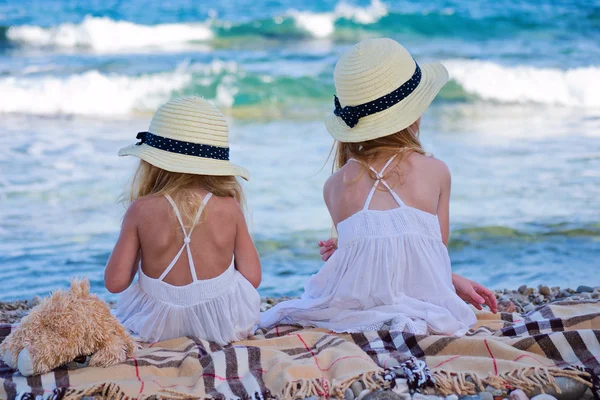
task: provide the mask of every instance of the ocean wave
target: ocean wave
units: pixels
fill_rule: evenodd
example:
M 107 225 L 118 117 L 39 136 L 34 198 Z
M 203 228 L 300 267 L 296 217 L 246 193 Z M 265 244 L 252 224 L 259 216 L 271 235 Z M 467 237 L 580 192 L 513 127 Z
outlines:
M 173 72 L 138 76 L 114 75 L 104 74 L 96 70 L 91 70 L 84 73 L 66 77 L 42 76 L 27 78 L 4 77 L 0 79 L 0 112 L 41 115 L 81 115 L 112 116 L 141 111 L 153 110 L 168 99 L 173 91 L 183 88 L 191 82 L 191 74 L 184 65 Z
M 4 35 L 10 42 L 24 45 L 40 47 L 83 48 L 92 49 L 99 52 L 118 51 L 140 48 L 162 48 L 183 43 L 207 41 L 213 37 L 213 32 L 208 26 L 202 23 L 194 24 L 175 24 L 141 25 L 126 21 L 115 21 L 106 17 L 96 17 L 86 16 L 80 24 L 65 23 L 54 27 L 45 28 L 37 26 L 18 26 L 10 27 L 5 30 Z
M 277 16 L 267 19 L 241 23 L 211 19 L 195 23 L 181 23 L 150 25 L 142 25 L 127 21 L 116 21 L 106 17 L 86 16 L 80 24 L 66 23 L 51 27 L 45 27 L 26 25 L 20 26 L 0 27 L 0 38 L 15 44 L 38 47 L 81 48 L 102 52 L 129 50 L 139 48 L 167 48 L 178 45 L 199 42 L 205 42 L 215 38 L 215 33 L 225 37 L 242 36 L 248 33 L 267 37 L 282 36 L 309 36 L 319 38 L 331 36 L 335 29 L 335 22 L 342 19 L 361 24 L 372 24 L 387 14 L 387 10 L 380 0 L 373 0 L 368 7 L 359 7 L 341 3 L 337 5 L 334 11 L 325 13 L 291 10 L 281 16 Z
M 216 60 L 208 64 L 196 64 L 182 63 L 175 71 L 135 76 L 103 73 L 97 70 L 91 70 L 84 73 L 62 77 L 51 75 L 45 75 L 17 77 L 0 77 L 0 113 L 11 113 L 41 115 L 67 115 L 112 116 L 143 112 L 151 112 L 162 103 L 173 97 L 188 95 L 202 96 L 210 100 L 223 109 L 258 106 L 267 109 L 271 107 L 299 107 L 325 97 L 329 98 L 334 89 L 332 84 L 325 84 L 316 77 L 303 77 L 273 76 L 246 72 L 235 63 Z
M 119 21 L 106 17 L 87 16 L 79 23 L 66 23 L 49 27 L 31 25 L 0 27 L 0 42 L 5 41 L 12 45 L 77 49 L 86 49 L 102 53 L 139 49 L 151 49 L 174 50 L 200 44 L 213 44 L 220 47 L 234 40 L 247 41 L 251 36 L 266 39 L 318 39 L 327 38 L 333 40 L 356 41 L 366 37 L 392 35 L 427 37 L 450 37 L 468 39 L 489 39 L 489 30 L 493 29 L 497 36 L 510 36 L 526 31 L 549 28 L 541 21 L 537 21 L 517 15 L 509 17 L 493 16 L 475 18 L 449 9 L 426 11 L 414 9 L 396 10 L 391 9 L 379 0 L 371 0 L 370 4 L 362 7 L 349 4 L 343 1 L 337 3 L 332 11 L 320 12 L 292 9 L 282 14 L 245 21 L 220 20 L 214 15 L 204 21 L 150 25 L 144 25 L 128 21 Z
M 508 67 L 487 61 L 469 60 L 451 60 L 443 62 L 450 74 L 451 79 L 459 85 L 461 89 L 482 99 L 504 103 L 535 103 L 576 107 L 588 107 L 593 108 L 600 107 L 600 68 L 594 66 L 562 70 L 557 68 L 541 68 L 530 66 L 520 66 Z
M 235 62 L 225 62 L 216 60 L 207 64 L 194 64 L 182 63 L 174 71 L 134 76 L 105 73 L 97 70 L 62 77 L 41 72 L 30 75 L 0 77 L 0 112 L 47 115 L 67 114 L 107 116 L 151 111 L 161 103 L 172 97 L 184 95 L 198 95 L 214 101 L 220 108 L 251 111 L 255 115 L 268 115 L 274 109 L 288 111 L 310 109 L 320 112 L 330 104 L 335 89 L 328 74 L 301 76 L 275 75 L 248 71 Z M 465 60 L 449 60 L 444 63 L 450 72 L 451 82 L 443 88 L 438 97 L 443 102 L 466 102 L 489 101 L 500 103 L 540 103 L 544 105 L 554 105 L 591 108 L 600 107 L 600 68 L 593 67 L 564 70 L 521 66 L 507 67 L 489 62 Z

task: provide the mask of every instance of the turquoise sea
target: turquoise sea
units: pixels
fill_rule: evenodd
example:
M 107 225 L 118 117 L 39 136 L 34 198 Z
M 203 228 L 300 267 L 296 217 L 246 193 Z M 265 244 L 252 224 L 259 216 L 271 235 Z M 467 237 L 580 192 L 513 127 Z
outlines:
M 453 174 L 450 251 L 454 270 L 493 288 L 541 284 L 567 286 L 600 285 L 600 2 L 581 0 L 386 1 L 304 0 L 250 0 L 212 2 L 137 0 L 0 0 L 0 301 L 42 295 L 67 284 L 72 276 L 89 276 L 95 291 L 110 299 L 103 285 L 103 268 L 117 236 L 124 207 L 118 201 L 133 171 L 135 160 L 118 158 L 117 149 L 135 141 L 136 132 L 146 130 L 153 110 L 171 97 L 195 94 L 213 100 L 231 120 L 232 159 L 250 169 L 253 179 L 246 185 L 249 221 L 263 262 L 264 280 L 260 290 L 263 295 L 298 295 L 305 280 L 322 266 L 316 242 L 329 236 L 331 224 L 321 196 L 322 185 L 331 170 L 326 161 L 332 142 L 322 121 L 333 108 L 332 68 L 340 54 L 355 42 L 368 37 L 391 37 L 403 43 L 419 61 L 440 60 L 446 65 L 452 78 L 423 118 L 422 140 L 427 150 L 447 162 Z

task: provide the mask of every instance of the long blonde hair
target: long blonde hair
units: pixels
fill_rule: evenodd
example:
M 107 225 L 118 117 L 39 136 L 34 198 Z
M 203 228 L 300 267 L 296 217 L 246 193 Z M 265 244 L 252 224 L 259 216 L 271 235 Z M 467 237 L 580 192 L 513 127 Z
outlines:
M 370 175 L 372 179 L 376 178 L 374 173 L 368 167 L 379 158 L 389 158 L 396 154 L 399 161 L 413 152 L 421 154 L 425 154 L 419 139 L 419 131 L 414 124 L 396 133 L 383 137 L 361 142 L 353 143 L 337 142 L 337 147 L 334 142 L 335 151 L 332 173 L 341 168 L 352 158 L 358 161 L 362 167 L 362 173 L 355 179 L 358 180 L 366 171 Z M 400 174 L 399 168 L 400 162 L 397 162 L 394 173 Z
M 132 180 L 128 200 L 129 204 L 142 197 L 152 195 L 169 195 L 176 204 L 181 214 L 186 229 L 190 228 L 199 207 L 201 200 L 191 189 L 201 187 L 216 196 L 223 197 L 233 197 L 243 208 L 245 204 L 243 192 L 241 185 L 235 176 L 198 175 L 194 174 L 170 172 L 157 167 L 141 159 Z

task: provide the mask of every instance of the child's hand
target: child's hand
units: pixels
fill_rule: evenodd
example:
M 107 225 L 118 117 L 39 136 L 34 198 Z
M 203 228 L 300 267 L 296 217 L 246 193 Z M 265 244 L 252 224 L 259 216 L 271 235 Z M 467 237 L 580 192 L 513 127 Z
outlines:
M 321 249 L 320 250 L 321 257 L 323 261 L 327 261 L 335 251 L 337 248 L 337 239 L 335 238 L 331 238 L 326 241 L 319 241 L 318 244 Z
M 453 284 L 459 297 L 476 307 L 478 310 L 482 309 L 481 305 L 484 304 L 488 306 L 493 313 L 497 313 L 497 303 L 496 298 L 493 292 L 479 284 L 456 274 L 452 274 L 452 278 Z

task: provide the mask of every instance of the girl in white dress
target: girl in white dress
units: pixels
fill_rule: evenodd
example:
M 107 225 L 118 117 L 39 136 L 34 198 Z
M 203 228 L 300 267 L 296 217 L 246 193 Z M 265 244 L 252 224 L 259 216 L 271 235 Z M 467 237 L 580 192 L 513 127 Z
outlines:
M 432 333 L 454 335 L 462 335 L 477 322 L 474 313 L 463 299 L 480 308 L 484 302 L 496 313 L 495 297 L 488 289 L 452 273 L 447 248 L 449 219 L 450 173 L 442 161 L 426 155 L 418 139 L 420 117 L 448 79 L 447 71 L 440 63 L 418 64 L 401 45 L 391 39 L 371 39 L 357 44 L 344 54 L 335 67 L 334 77 L 337 93 L 334 113 L 326 122 L 328 130 L 338 142 L 334 165 L 337 170 L 327 181 L 324 188 L 324 198 L 338 233 L 338 239 L 320 243 L 325 266 L 305 284 L 305 291 L 301 298 L 281 303 L 261 315 L 261 327 L 270 327 L 276 324 L 289 323 L 326 328 L 338 332 L 358 332 L 383 329 L 402 330 L 420 334 Z
M 170 101 L 158 109 L 153 118 L 148 132 L 138 133 L 140 142 L 122 149 L 118 155 L 133 155 L 141 159 L 132 184 L 131 203 L 124 217 L 120 235 L 105 269 L 105 285 L 111 293 L 121 293 L 116 314 L 123 324 L 143 341 L 154 342 L 184 336 L 195 336 L 223 345 L 233 341 L 246 339 L 252 333 L 259 319 L 260 299 L 257 289 L 261 279 L 261 267 L 257 252 L 248 231 L 242 209 L 242 190 L 236 176 L 248 179 L 248 171 L 229 162 L 228 129 L 224 116 L 213 106 L 202 98 L 189 97 Z M 139 279 L 131 286 L 136 273 Z

